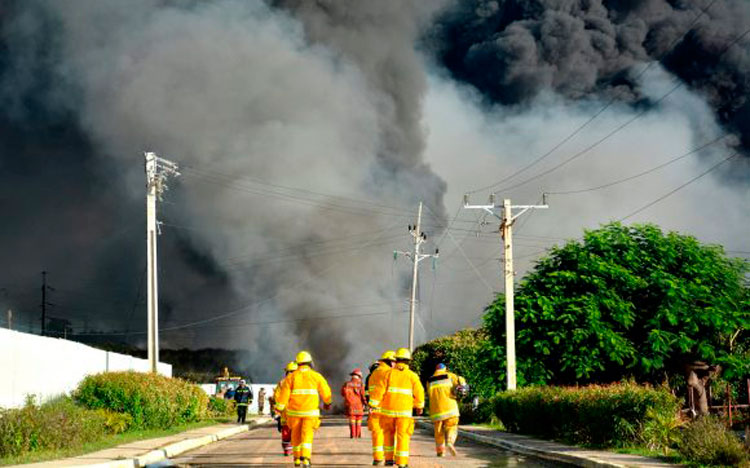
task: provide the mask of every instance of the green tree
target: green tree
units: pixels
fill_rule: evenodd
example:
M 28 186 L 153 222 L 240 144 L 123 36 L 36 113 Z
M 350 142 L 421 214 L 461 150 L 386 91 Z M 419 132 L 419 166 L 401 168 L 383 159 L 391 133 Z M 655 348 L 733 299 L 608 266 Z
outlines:
M 747 261 L 725 256 L 722 247 L 702 244 L 693 237 L 672 232 L 664 233 L 655 225 L 625 225 L 612 223 L 596 230 L 586 231 L 582 241 L 571 241 L 563 246 L 553 248 L 521 282 L 515 297 L 519 382 L 564 384 L 613 381 L 632 376 L 640 381 L 660 382 L 667 376 L 682 375 L 684 365 L 695 360 L 723 365 L 727 377 L 743 375 L 750 371 L 747 334 L 750 315 Z M 504 298 L 499 296 L 486 308 L 485 325 L 500 360 L 504 344 Z
M 504 378 L 504 364 L 497 361 L 498 350 L 489 340 L 489 336 L 485 329 L 463 329 L 451 335 L 435 339 L 416 348 L 413 354 L 412 368 L 418 373 L 423 381 L 427 380 L 434 372 L 437 364 L 444 363 L 448 366 L 450 371 L 466 378 L 472 390 L 472 394 L 488 397 L 500 390 L 500 384 Z

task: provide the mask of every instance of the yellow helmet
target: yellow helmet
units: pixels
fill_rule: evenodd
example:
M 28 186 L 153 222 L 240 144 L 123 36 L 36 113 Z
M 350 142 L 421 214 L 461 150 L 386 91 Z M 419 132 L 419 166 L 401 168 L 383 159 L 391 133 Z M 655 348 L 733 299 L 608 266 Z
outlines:
M 388 350 L 383 353 L 380 359 L 381 361 L 390 360 L 392 361 L 396 359 L 396 354 L 393 350 Z
M 296 359 L 295 360 L 298 365 L 307 364 L 311 363 L 313 361 L 312 357 L 310 353 L 306 351 L 301 351 L 296 355 Z
M 292 372 L 298 369 L 298 366 L 296 362 L 292 361 L 293 362 L 289 362 L 285 368 L 285 371 L 288 372 Z
M 411 352 L 409 349 L 405 348 L 401 348 L 396 351 L 395 356 L 397 360 L 411 360 L 412 358 Z

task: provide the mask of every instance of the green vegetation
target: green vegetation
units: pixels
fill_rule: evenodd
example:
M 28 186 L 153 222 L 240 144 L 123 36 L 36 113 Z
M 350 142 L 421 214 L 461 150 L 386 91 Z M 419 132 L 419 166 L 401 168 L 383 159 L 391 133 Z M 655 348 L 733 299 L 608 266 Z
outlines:
M 687 426 L 682 432 L 679 438 L 678 447 L 679 452 L 690 462 L 705 465 L 748 466 L 748 454 L 740 440 L 726 428 L 723 422 L 712 416 L 707 416 L 698 419 Z
M 82 381 L 71 397 L 63 396 L 40 405 L 30 399 L 22 409 L 0 409 L 0 465 L 63 457 L 100 449 L 137 439 L 159 436 L 202 425 L 212 424 L 227 417 L 234 411 L 234 403 L 213 399 L 209 409 L 209 398 L 199 387 L 182 380 L 151 374 L 131 372 L 93 374 Z
M 209 398 L 208 407 L 208 413 L 213 417 L 233 417 L 236 413 L 236 405 L 234 400 L 228 400 L 221 398 L 212 397 Z
M 492 400 L 496 414 L 508 431 L 522 433 L 549 439 L 555 439 L 578 445 L 599 446 L 626 446 L 642 441 L 647 434 L 647 427 L 665 422 L 669 424 L 677 418 L 680 402 L 667 390 L 641 386 L 631 383 L 604 386 L 595 385 L 586 387 L 528 387 L 509 392 L 499 392 Z
M 197 421 L 207 416 L 209 398 L 200 388 L 183 380 L 161 376 L 157 374 L 130 372 L 113 372 L 92 375 L 85 378 L 73 394 L 74 400 L 91 409 L 105 409 L 130 415 L 132 419 L 132 427 L 142 429 L 160 428 L 164 429 L 177 425 Z
M 696 360 L 720 366 L 723 372 L 713 381 L 714 395 L 721 398 L 728 383 L 750 375 L 750 261 L 728 257 L 720 246 L 704 245 L 693 237 L 660 230 L 657 226 L 611 223 L 585 233 L 582 240 L 552 248 L 521 281 L 515 295 L 517 365 L 520 390 L 512 393 L 500 392 L 505 386 L 505 297 L 501 294 L 485 309 L 484 326 L 427 342 L 415 350 L 415 367 L 425 380 L 439 361 L 466 378 L 475 394 L 483 398 L 476 412 L 464 405 L 466 423 L 488 423 L 492 414 L 509 430 L 580 444 L 643 450 L 674 458 L 677 448 L 689 463 L 723 463 L 738 454 L 735 436 L 712 426 L 715 452 L 704 457 L 697 452 L 711 452 L 707 449 L 686 450 L 686 437 L 698 431 L 710 431 L 706 421 L 688 424 L 676 417 L 679 402 L 667 389 L 685 395 L 685 367 Z M 588 385 L 581 388 L 565 388 L 558 385 Z M 624 381 L 633 383 L 605 385 Z
M 750 371 L 747 333 L 750 323 L 750 290 L 746 274 L 750 271 L 748 261 L 726 257 L 721 247 L 702 245 L 695 238 L 671 232 L 666 234 L 654 225 L 625 226 L 613 222 L 597 230 L 587 231 L 582 242 L 574 241 L 552 249 L 522 281 L 515 297 L 517 320 L 517 350 L 519 358 L 519 382 L 542 384 L 573 384 L 616 381 L 631 376 L 641 382 L 660 383 L 666 374 L 682 376 L 684 364 L 697 360 L 722 365 L 726 378 L 741 377 Z M 500 297 L 487 308 L 485 326 L 499 353 L 504 346 L 504 298 Z

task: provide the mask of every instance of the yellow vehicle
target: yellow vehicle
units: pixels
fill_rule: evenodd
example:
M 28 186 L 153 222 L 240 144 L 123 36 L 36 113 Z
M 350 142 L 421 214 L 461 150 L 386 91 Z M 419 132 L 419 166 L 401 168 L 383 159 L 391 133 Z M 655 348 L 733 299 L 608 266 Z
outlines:
M 224 398 L 227 392 L 231 390 L 231 394 L 233 394 L 243 378 L 240 376 L 234 376 L 230 375 L 228 368 L 224 367 L 222 375 L 216 377 L 215 382 L 215 396 L 218 398 Z

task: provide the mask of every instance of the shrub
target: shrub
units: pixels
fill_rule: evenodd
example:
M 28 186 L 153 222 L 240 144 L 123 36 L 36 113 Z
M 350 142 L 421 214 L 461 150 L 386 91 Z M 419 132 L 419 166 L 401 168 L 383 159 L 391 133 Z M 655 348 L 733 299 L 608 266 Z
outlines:
M 687 425 L 679 441 L 678 450 L 683 456 L 692 462 L 707 465 L 721 465 L 735 466 L 748 463 L 748 455 L 739 439 L 726 429 L 723 423 L 713 416 L 704 416 Z
M 228 400 L 221 398 L 212 397 L 209 398 L 208 407 L 208 411 L 211 416 L 217 417 L 226 416 L 230 416 L 234 415 L 236 410 L 236 406 L 234 400 Z
M 0 457 L 17 456 L 34 451 L 48 449 L 77 448 L 88 442 L 99 440 L 108 434 L 118 432 L 119 428 L 115 428 L 108 424 L 108 418 L 113 414 L 105 411 L 92 411 L 77 405 L 68 397 L 61 397 L 39 406 L 30 401 L 22 409 L 0 409 Z
M 667 421 L 676 419 L 680 405 L 675 396 L 665 390 L 625 383 L 607 386 L 569 387 L 528 387 L 509 392 L 501 392 L 494 399 L 495 412 L 508 431 L 522 433 L 550 439 L 556 439 L 577 445 L 618 446 L 632 445 L 643 440 L 643 429 L 653 420 Z
M 413 355 L 412 368 L 425 381 L 434 373 L 436 365 L 441 362 L 446 364 L 450 371 L 465 377 L 470 386 L 470 394 L 486 397 L 493 395 L 502 387 L 500 383 L 504 378 L 504 364 L 497 359 L 496 351 L 490 344 L 489 337 L 485 329 L 467 329 L 458 331 L 454 334 L 434 339 L 416 348 Z
M 463 402 L 459 402 L 460 416 L 460 424 L 471 424 L 491 422 L 494 416 L 494 400 L 482 399 L 476 409 L 474 409 L 471 401 Z
M 208 396 L 197 386 L 182 380 L 149 373 L 129 372 L 98 373 L 87 377 L 79 384 L 73 395 L 75 400 L 92 409 L 103 409 L 128 414 L 132 419 L 128 424 L 135 428 L 153 428 L 166 429 L 173 426 L 199 420 L 207 416 Z

